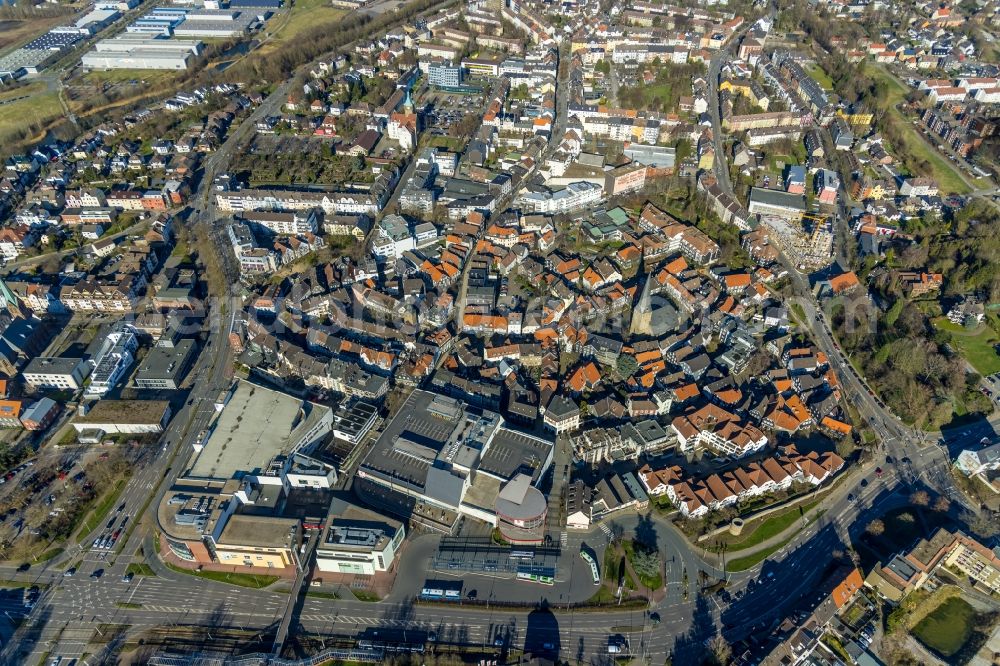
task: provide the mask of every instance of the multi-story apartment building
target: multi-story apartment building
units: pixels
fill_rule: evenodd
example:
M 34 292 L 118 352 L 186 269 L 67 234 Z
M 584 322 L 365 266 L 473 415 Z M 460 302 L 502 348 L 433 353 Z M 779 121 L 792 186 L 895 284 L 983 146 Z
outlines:
M 699 447 L 707 447 L 721 454 L 736 457 L 744 457 L 762 449 L 768 444 L 768 438 L 759 428 L 742 420 L 738 415 L 729 412 L 714 404 L 707 404 L 699 409 L 676 417 L 670 425 L 676 435 L 682 451 L 692 451 Z
M 227 228 L 227 233 L 235 255 L 240 265 L 241 271 L 248 274 L 257 274 L 274 272 L 280 264 L 280 256 L 272 249 L 260 247 L 249 226 L 244 224 L 234 223 Z
M 105 281 L 98 278 L 85 279 L 71 285 L 62 285 L 59 299 L 67 310 L 74 311 L 109 312 L 130 312 L 134 309 L 139 291 L 144 286 L 144 279 L 139 274 L 125 277 L 117 281 Z
M 119 324 L 112 333 L 107 335 L 93 361 L 94 367 L 91 377 L 91 382 L 86 391 L 88 396 L 100 398 L 107 394 L 123 378 L 134 363 L 138 344 L 136 329 L 126 324 Z
M 318 232 L 318 222 L 317 209 L 309 209 L 304 211 L 281 212 L 269 211 L 244 211 L 238 216 L 243 220 L 252 225 L 262 228 L 279 235 L 296 235 Z
M 76 390 L 82 387 L 85 379 L 90 373 L 91 366 L 81 358 L 45 357 L 35 357 L 25 367 L 22 371 L 22 378 L 27 385 L 34 389 Z
M 256 210 L 283 211 L 301 211 L 319 207 L 327 214 L 352 214 L 365 213 L 373 216 L 378 214 L 390 197 L 398 175 L 395 170 L 386 170 L 371 184 L 359 184 L 343 191 L 327 192 L 310 192 L 306 191 L 247 189 L 232 191 L 216 192 L 217 207 L 223 212 L 232 213 Z
M 602 200 L 603 196 L 603 188 L 599 185 L 585 180 L 568 184 L 565 188 L 555 191 L 529 191 L 522 194 L 518 197 L 518 203 L 526 212 L 551 214 L 571 212 L 585 208 Z
M 572 432 L 580 427 L 580 408 L 570 400 L 562 396 L 555 396 L 546 409 L 543 418 L 546 427 L 558 435 L 567 432 Z
M 787 489 L 794 483 L 822 484 L 844 467 L 844 460 L 834 452 L 801 454 L 792 445 L 781 448 L 779 455 L 722 473 L 696 479 L 687 477 L 679 465 L 654 471 L 648 464 L 638 471 L 639 478 L 648 493 L 653 496 L 663 495 L 669 498 L 686 517 L 697 518 L 713 511 L 769 493 Z

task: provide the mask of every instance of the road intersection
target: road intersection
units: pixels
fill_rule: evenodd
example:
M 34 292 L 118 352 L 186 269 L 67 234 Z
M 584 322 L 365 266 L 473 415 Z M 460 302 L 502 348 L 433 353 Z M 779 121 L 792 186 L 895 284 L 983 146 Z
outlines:
M 592 594 L 591 579 L 577 553 L 582 542 L 602 550 L 607 539 L 600 529 L 567 536 L 564 550 L 570 572 L 563 586 L 551 590 L 465 575 L 469 587 L 517 590 L 518 602 L 534 601 L 542 610 L 521 607 L 418 604 L 413 600 L 423 559 L 384 603 L 361 602 L 344 590 L 339 600 L 306 595 L 294 606 L 293 632 L 351 638 L 380 627 L 435 633 L 438 643 L 488 647 L 500 631 L 508 646 L 529 650 L 542 642 L 557 645 L 563 658 L 604 659 L 610 630 L 628 626 L 633 647 L 657 664 L 673 653 L 678 664 L 693 656 L 706 640 L 720 633 L 732 642 L 765 631 L 798 604 L 808 602 L 823 573 L 816 556 L 847 547 L 873 516 L 906 502 L 911 484 L 924 483 L 960 501 L 949 476 L 947 454 L 931 434 L 918 432 L 899 422 L 873 395 L 834 342 L 826 318 L 810 295 L 808 280 L 792 267 L 789 271 L 794 291 L 816 343 L 829 357 L 860 414 L 877 434 L 893 464 L 872 460 L 855 466 L 822 501 L 823 514 L 801 529 L 767 560 L 750 570 L 726 574 L 715 559 L 693 547 L 672 525 L 653 516 L 653 529 L 665 566 L 665 596 L 647 610 L 608 608 L 595 612 L 572 607 Z M 20 572 L 0 567 L 3 578 L 48 586 L 0 657 L 3 663 L 38 663 L 46 654 L 81 657 L 101 627 L 127 626 L 130 636 L 162 627 L 221 626 L 252 632 L 273 632 L 290 604 L 287 592 L 236 587 L 171 570 L 155 559 L 153 542 L 146 532 L 162 494 L 183 470 L 192 437 L 208 424 L 216 397 L 229 384 L 227 330 L 236 307 L 229 302 L 233 287 L 210 307 L 207 343 L 191 373 L 198 378 L 186 403 L 176 412 L 155 458 L 129 481 L 120 499 L 133 523 L 146 519 L 115 552 L 89 550 L 99 530 L 39 571 Z M 277 112 L 292 84 L 282 83 L 231 135 L 222 147 L 206 159 L 191 221 L 214 229 L 216 221 L 211 185 L 259 119 Z M 718 82 L 726 51 L 720 51 L 709 63 L 709 82 L 718 182 L 732 194 L 719 117 Z M 742 597 L 728 603 L 702 593 L 701 571 L 711 580 L 728 579 L 730 591 Z M 14 619 L 25 612 L 20 593 L 0 596 L 0 612 Z M 634 515 L 614 519 L 609 526 L 622 533 L 634 532 L 643 518 Z M 121 578 L 131 561 L 149 563 L 157 575 Z M 567 95 L 561 79 L 556 128 L 565 127 Z M 887 468 L 881 479 L 873 479 L 872 471 L 879 463 Z M 62 574 L 71 563 L 79 570 L 70 578 Z M 988 422 L 975 426 L 976 434 L 994 427 Z M 649 622 L 649 611 L 659 614 L 660 624 Z

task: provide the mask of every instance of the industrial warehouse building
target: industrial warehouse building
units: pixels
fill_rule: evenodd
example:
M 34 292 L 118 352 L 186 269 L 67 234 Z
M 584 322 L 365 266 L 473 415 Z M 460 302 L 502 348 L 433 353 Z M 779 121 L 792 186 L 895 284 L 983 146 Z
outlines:
M 252 13 L 227 10 L 199 10 L 187 12 L 183 22 L 173 30 L 173 34 L 178 37 L 194 37 L 217 38 L 238 37 L 247 33 L 258 21 L 257 16 Z
M 162 39 L 134 34 L 127 34 L 111 39 L 99 40 L 94 49 L 83 56 L 82 65 L 89 69 L 187 69 L 191 59 L 201 53 L 203 42 L 191 40 Z

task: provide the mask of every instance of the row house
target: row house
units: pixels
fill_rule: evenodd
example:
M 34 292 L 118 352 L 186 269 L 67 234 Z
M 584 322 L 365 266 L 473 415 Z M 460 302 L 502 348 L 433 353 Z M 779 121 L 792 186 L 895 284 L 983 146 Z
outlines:
M 675 418 L 671 423 L 671 427 L 675 434 L 682 451 L 692 451 L 699 447 L 707 447 L 721 454 L 736 457 L 744 457 L 762 449 L 768 444 L 768 438 L 759 428 L 746 422 L 738 416 L 714 404 L 707 404 L 700 408 L 692 410 Z
M 71 285 L 62 285 L 59 299 L 65 308 L 72 312 L 130 312 L 134 310 L 137 301 L 139 289 L 141 289 L 139 276 L 127 276 L 116 281 L 93 278 L 85 279 Z
M 787 489 L 795 482 L 817 486 L 828 480 L 844 467 L 844 460 L 834 452 L 800 454 L 793 445 L 781 448 L 781 455 L 700 479 L 690 479 L 679 466 L 655 470 L 646 464 L 638 472 L 638 477 L 650 496 L 667 496 L 686 518 L 697 518 L 727 506 L 732 506 L 756 497 Z

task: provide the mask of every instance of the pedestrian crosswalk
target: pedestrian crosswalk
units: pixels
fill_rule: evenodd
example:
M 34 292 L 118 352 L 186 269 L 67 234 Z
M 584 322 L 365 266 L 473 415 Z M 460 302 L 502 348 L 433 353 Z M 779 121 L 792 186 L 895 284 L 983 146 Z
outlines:
M 566 548 L 568 545 L 568 535 L 567 531 L 563 530 L 560 536 L 560 543 L 562 548 Z
M 610 542 L 613 538 L 613 534 L 610 528 L 606 524 L 602 523 L 598 526 L 605 535 Z

